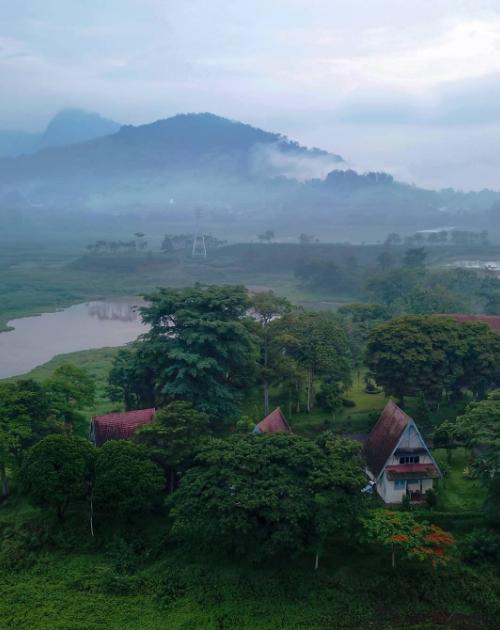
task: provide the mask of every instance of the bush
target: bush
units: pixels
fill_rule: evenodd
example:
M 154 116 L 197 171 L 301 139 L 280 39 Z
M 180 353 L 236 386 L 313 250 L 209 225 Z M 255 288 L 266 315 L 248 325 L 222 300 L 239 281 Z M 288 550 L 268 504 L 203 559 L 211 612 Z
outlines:
M 342 405 L 347 408 L 351 408 L 356 406 L 356 402 L 353 400 L 345 398 L 343 398 L 342 401 Z
M 469 533 L 464 539 L 460 545 L 460 549 L 463 559 L 470 564 L 479 564 L 488 561 L 494 561 L 498 555 L 498 541 L 495 535 L 489 530 L 482 528 L 476 528 Z
M 427 504 L 428 507 L 432 509 L 436 507 L 437 505 L 437 495 L 434 489 L 428 489 L 425 495 Z

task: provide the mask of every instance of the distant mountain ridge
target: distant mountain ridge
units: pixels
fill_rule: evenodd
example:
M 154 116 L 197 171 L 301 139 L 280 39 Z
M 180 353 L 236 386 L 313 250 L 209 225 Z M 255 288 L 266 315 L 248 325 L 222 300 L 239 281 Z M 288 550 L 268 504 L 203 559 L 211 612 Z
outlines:
M 13 157 L 34 153 L 43 148 L 62 146 L 83 142 L 114 133 L 119 130 L 121 125 L 96 113 L 74 108 L 67 108 L 60 111 L 51 119 L 43 132 L 5 131 L 0 129 L 0 158 Z
M 266 178 L 282 175 L 306 180 L 315 168 L 321 176 L 344 162 L 340 156 L 316 149 L 310 150 L 278 134 L 265 131 L 240 122 L 233 121 L 207 113 L 197 114 L 181 114 L 145 125 L 121 127 L 118 132 L 83 143 L 47 148 L 40 152 L 1 161 L 0 184 L 14 185 L 34 179 L 47 178 L 54 180 L 88 177 L 99 179 L 127 174 L 133 174 L 141 177 L 182 175 L 196 173 L 200 176 L 214 175 L 227 177 Z M 307 177 L 298 177 L 301 166 L 307 171 Z
M 426 229 L 458 221 L 475 224 L 474 212 L 487 212 L 500 202 L 500 193 L 489 191 L 465 193 L 449 189 L 440 191 L 427 190 L 396 181 L 388 173 L 376 172 L 359 174 L 349 168 L 341 156 L 320 149 L 304 147 L 282 135 L 208 113 L 188 113 L 138 126 L 124 125 L 114 132 L 81 142 L 46 148 L 34 153 L 0 160 L 0 213 L 10 211 L 16 193 L 17 204 L 38 213 L 48 210 L 63 213 L 71 211 L 116 214 L 158 214 L 180 220 L 193 213 L 193 208 L 204 208 L 219 220 L 255 222 L 259 225 L 285 225 L 299 233 L 332 228 L 334 224 L 351 226 L 355 230 L 375 226 L 386 234 L 397 229 Z M 67 142 L 75 139 L 74 116 L 59 116 L 47 130 L 47 142 Z M 118 125 L 94 115 L 76 116 L 83 123 L 76 126 L 81 134 L 102 133 Z M 492 209 L 491 222 L 497 216 Z
M 64 109 L 55 115 L 49 123 L 39 142 L 39 148 L 64 146 L 89 141 L 97 138 L 115 133 L 120 129 L 121 125 L 112 120 L 100 116 L 99 114 L 78 109 Z

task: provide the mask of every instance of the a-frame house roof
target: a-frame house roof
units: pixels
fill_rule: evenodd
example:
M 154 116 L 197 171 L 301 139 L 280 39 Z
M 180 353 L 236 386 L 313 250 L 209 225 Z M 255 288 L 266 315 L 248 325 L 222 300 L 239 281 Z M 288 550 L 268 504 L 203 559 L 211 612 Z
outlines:
M 406 428 L 412 419 L 391 400 L 387 404 L 365 443 L 364 452 L 368 468 L 375 477 L 378 477 L 388 459 L 393 452 Z
M 255 426 L 254 433 L 268 433 L 291 432 L 291 429 L 280 407 L 278 407 Z

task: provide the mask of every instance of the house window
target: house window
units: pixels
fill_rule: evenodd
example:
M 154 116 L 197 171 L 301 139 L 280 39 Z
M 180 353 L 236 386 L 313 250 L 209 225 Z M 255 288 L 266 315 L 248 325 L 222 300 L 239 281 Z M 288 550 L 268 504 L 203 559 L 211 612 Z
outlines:
M 398 479 L 394 481 L 394 484 L 395 490 L 405 490 L 406 486 L 406 480 L 405 480 Z
M 420 459 L 419 456 L 401 456 L 399 459 L 399 463 L 402 464 L 414 464 L 412 463 L 418 464 Z

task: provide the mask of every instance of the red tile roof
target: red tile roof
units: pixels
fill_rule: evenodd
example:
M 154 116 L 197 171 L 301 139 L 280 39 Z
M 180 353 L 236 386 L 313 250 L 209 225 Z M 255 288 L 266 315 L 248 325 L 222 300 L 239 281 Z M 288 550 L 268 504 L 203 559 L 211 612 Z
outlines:
M 154 419 L 155 411 L 154 407 L 147 409 L 113 413 L 92 417 L 92 431 L 96 445 L 100 446 L 108 440 L 115 439 L 129 439 L 140 426 L 151 423 Z
M 440 314 L 436 316 L 443 317 L 447 317 L 461 323 L 470 322 L 474 322 L 486 324 L 493 332 L 500 334 L 500 316 L 486 315 L 479 315 L 457 314 Z
M 368 467 L 372 474 L 377 478 L 390 455 L 396 446 L 403 432 L 411 419 L 408 415 L 397 406 L 393 401 L 389 401 L 371 432 L 365 445 L 364 452 Z
M 408 478 L 436 478 L 440 476 L 439 472 L 434 464 L 430 463 L 420 463 L 418 464 L 398 464 L 386 466 L 385 470 L 389 479 Z
M 255 426 L 254 432 L 259 433 L 268 433 L 287 432 L 291 432 L 290 427 L 280 407 L 278 407 Z

